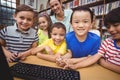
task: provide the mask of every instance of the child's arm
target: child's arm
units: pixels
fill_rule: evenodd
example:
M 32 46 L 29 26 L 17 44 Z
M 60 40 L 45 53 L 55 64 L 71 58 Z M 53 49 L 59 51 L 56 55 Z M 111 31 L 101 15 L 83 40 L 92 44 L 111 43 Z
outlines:
M 62 59 L 67 59 L 72 57 L 72 52 L 69 50 L 68 49 L 66 54 L 62 56 Z
M 18 58 L 22 59 L 20 60 L 25 60 L 26 57 L 30 55 L 31 55 L 31 51 L 36 47 L 37 47 L 38 43 L 37 41 L 33 43 L 30 49 L 24 52 L 18 54 Z
M 5 55 L 8 62 L 13 62 L 17 57 L 17 53 L 12 53 L 5 48 L 6 43 L 5 42 L 4 40 L 0 39 L 0 44 L 2 45 L 2 49 L 3 49 Z
M 105 61 L 105 59 L 101 58 L 100 61 L 100 65 L 101 65 L 106 68 L 115 72 L 119 73 L 120 75 L 120 66 L 115 65 L 109 62 Z
M 78 62 L 76 59 L 77 63 L 75 63 L 75 60 L 74 62 L 75 64 L 69 64 L 65 66 L 65 68 L 69 68 L 74 69 L 86 67 L 91 65 L 95 63 L 100 59 L 102 55 L 101 55 L 97 53 L 96 55 L 95 53 L 95 55 L 82 58 L 78 59 Z M 81 61 L 81 59 L 82 59 L 82 60 Z
M 48 46 L 45 46 L 45 51 L 50 55 L 54 55 L 54 51 Z
M 31 51 L 31 54 L 37 54 L 39 52 L 44 50 L 45 48 L 45 46 L 39 46 L 35 48 L 34 47 Z
M 7 61 L 9 62 L 13 62 L 17 57 L 17 53 L 12 53 L 9 51 L 3 46 L 2 47 L 2 48 L 6 57 Z
M 37 52 L 37 57 L 41 58 L 42 59 L 54 62 L 56 61 L 56 55 L 54 55 L 44 54 L 39 52 L 38 54 Z

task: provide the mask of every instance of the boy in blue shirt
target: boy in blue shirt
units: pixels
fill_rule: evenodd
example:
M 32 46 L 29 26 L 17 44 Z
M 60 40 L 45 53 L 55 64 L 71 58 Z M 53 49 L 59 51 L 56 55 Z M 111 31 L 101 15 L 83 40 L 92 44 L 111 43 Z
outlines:
M 66 39 L 67 45 L 68 51 L 69 49 L 72 54 L 72 58 L 70 59 L 63 59 L 66 61 L 64 61 L 66 65 L 66 66 L 63 67 L 68 68 L 66 67 L 70 68 L 75 69 L 79 68 L 79 62 L 83 61 L 95 54 L 97 53 L 100 45 L 100 37 L 97 35 L 93 33 L 89 32 L 89 29 L 92 27 L 93 23 L 93 12 L 87 7 L 79 7 L 74 9 L 72 14 L 71 16 L 71 20 L 70 20 L 72 27 L 74 31 L 67 34 L 66 37 Z M 70 61 L 70 65 L 69 63 Z

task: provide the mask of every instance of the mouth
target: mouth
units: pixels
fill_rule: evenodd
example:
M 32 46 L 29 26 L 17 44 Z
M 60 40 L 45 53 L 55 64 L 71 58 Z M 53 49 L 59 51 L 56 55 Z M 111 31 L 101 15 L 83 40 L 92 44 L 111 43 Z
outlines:
M 58 45 L 62 42 L 60 41 L 55 41 L 55 44 Z
M 120 34 L 118 33 L 112 33 L 111 36 L 114 37 L 120 36 Z
M 81 33 L 85 31 L 84 29 L 77 29 L 78 32 Z
M 60 11 L 57 9 L 56 8 L 55 13 L 58 13 Z

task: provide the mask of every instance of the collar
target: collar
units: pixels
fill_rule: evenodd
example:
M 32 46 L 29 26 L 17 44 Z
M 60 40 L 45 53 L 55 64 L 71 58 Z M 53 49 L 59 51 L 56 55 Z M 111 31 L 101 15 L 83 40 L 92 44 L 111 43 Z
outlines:
M 15 22 L 14 27 L 17 32 L 20 32 L 24 34 L 29 34 L 30 33 L 30 29 L 29 29 L 26 31 L 22 31 L 18 29 L 18 26 Z

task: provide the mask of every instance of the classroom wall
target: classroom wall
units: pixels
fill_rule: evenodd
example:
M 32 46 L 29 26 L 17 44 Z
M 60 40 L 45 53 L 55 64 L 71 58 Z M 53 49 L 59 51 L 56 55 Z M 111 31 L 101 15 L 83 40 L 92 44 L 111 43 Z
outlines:
M 35 2 L 35 6 L 34 4 L 35 7 L 35 10 L 39 12 L 40 10 L 41 8 L 41 10 L 46 9 L 47 2 L 48 0 L 20 0 L 20 4 L 27 4 L 25 3 L 33 1 Z M 26 2 L 24 1 L 28 1 Z

